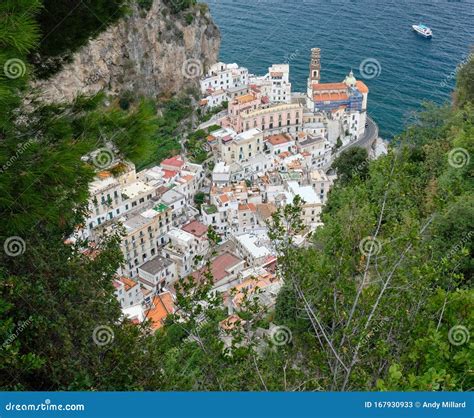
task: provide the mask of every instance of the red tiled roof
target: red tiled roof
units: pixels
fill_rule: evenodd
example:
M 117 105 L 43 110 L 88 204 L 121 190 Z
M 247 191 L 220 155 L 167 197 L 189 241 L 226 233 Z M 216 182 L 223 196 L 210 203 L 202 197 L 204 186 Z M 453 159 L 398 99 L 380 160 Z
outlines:
M 169 170 L 163 169 L 164 175 L 163 177 L 167 179 L 172 178 L 177 175 L 178 172 L 176 171 Z
M 208 227 L 205 225 L 195 220 L 182 227 L 182 230 L 192 234 L 197 237 L 201 237 L 207 233 Z
M 291 137 L 285 134 L 275 134 L 277 135 L 272 135 L 266 138 L 266 141 L 273 145 L 278 145 L 286 143 L 292 141 Z
M 221 202 L 221 203 L 225 203 L 229 201 L 229 199 L 227 195 L 225 194 L 223 194 L 218 197 Z
M 153 307 L 147 311 L 146 316 L 151 322 L 151 326 L 153 330 L 157 330 L 163 326 L 164 321 L 168 315 L 174 313 L 174 306 L 172 296 L 170 292 L 165 292 L 158 295 L 153 298 Z
M 314 100 L 317 101 L 337 101 L 348 100 L 349 97 L 348 97 L 347 93 L 342 92 L 328 93 L 320 93 L 316 92 L 314 95 Z
M 347 86 L 344 82 L 340 82 L 338 83 L 316 83 L 312 85 L 313 92 L 314 91 L 319 91 L 338 90 L 342 90 L 347 91 Z
M 163 160 L 160 165 L 172 166 L 177 168 L 181 168 L 184 164 L 184 162 L 181 156 L 178 155 L 178 156 L 173 157 Z
M 246 95 L 239 96 L 235 98 L 238 104 L 243 104 L 248 103 L 255 100 L 256 99 L 254 95 L 252 94 L 244 94 Z
M 363 81 L 359 80 L 357 80 L 356 83 L 356 87 L 359 91 L 361 93 L 368 93 L 369 91 L 368 87 L 367 87 Z
M 217 282 L 222 279 L 228 275 L 227 271 L 231 269 L 242 261 L 241 259 L 228 252 L 225 252 L 214 259 L 211 263 L 211 272 L 214 282 Z M 197 280 L 198 280 L 204 277 L 204 274 L 208 269 L 205 267 L 193 273 L 192 276 Z

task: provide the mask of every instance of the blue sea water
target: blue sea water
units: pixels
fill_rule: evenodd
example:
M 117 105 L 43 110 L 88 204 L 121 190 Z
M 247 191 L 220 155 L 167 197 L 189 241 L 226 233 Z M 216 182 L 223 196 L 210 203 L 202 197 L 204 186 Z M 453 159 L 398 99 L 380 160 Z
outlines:
M 414 110 L 418 110 L 422 101 L 427 100 L 442 103 L 448 101 L 455 83 L 454 77 L 457 65 L 468 58 L 470 45 L 474 45 L 474 0 L 449 1 L 445 0 L 424 1 L 329 0 L 208 0 L 213 18 L 221 30 L 222 40 L 220 59 L 226 62 L 236 62 L 257 74 L 265 74 L 271 63 L 290 63 L 290 76 L 294 91 L 305 91 L 311 47 L 321 47 L 322 66 L 321 75 L 322 82 L 340 82 L 352 68 L 356 77 L 364 79 L 369 88 L 369 112 L 378 123 L 383 137 L 389 138 L 399 132 Z M 411 30 L 411 24 L 425 23 L 433 29 L 432 40 L 423 39 Z

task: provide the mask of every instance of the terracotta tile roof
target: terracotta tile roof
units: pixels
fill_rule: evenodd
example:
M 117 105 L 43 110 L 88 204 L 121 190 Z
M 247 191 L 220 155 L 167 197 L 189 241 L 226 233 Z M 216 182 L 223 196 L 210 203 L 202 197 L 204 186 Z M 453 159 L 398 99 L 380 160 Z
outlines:
M 283 76 L 283 72 L 272 72 L 269 74 L 273 77 L 281 77 Z
M 201 237 L 207 234 L 208 228 L 207 226 L 195 220 L 189 223 L 181 228 L 183 230 L 187 232 L 192 234 L 197 237 Z
M 327 93 L 320 93 L 316 92 L 313 97 L 315 101 L 339 101 L 348 100 L 349 98 L 348 94 L 343 92 Z
M 182 180 L 184 181 L 182 182 L 188 182 L 192 180 L 193 180 L 194 176 L 192 175 L 186 175 L 184 176 L 183 176 L 179 179 Z
M 206 99 L 202 99 L 199 101 L 199 105 L 201 106 L 205 106 L 208 102 L 208 100 Z
M 285 151 L 283 152 L 282 152 L 277 156 L 281 159 L 283 159 L 293 154 L 289 153 L 291 152 Z
M 271 203 L 267 203 L 265 204 L 258 204 L 257 207 L 257 212 L 260 216 L 262 219 L 266 219 L 270 217 L 273 213 L 277 211 L 277 207 L 273 204 Z
M 219 196 L 218 199 L 223 203 L 227 203 L 229 201 L 229 197 L 225 194 L 223 194 Z
M 243 300 L 246 292 L 247 297 L 253 293 L 258 289 L 262 289 L 274 283 L 276 279 L 275 274 L 267 273 L 263 275 L 256 277 L 252 277 L 243 281 L 242 283 L 233 288 L 237 291 L 233 299 L 233 302 L 235 306 L 239 307 Z
M 256 210 L 256 208 L 254 204 L 252 203 L 240 203 L 238 206 L 238 210 L 241 211 L 250 211 L 255 212 Z
M 153 292 L 151 290 L 144 287 L 143 288 L 142 286 L 141 291 L 144 297 L 148 296 L 148 295 Z
M 227 135 L 223 137 L 222 136 L 221 141 L 224 143 L 228 142 L 232 140 L 233 140 L 233 139 L 232 135 Z
M 266 138 L 266 141 L 273 145 L 278 145 L 286 143 L 292 141 L 292 138 L 285 134 L 275 134 L 277 135 L 272 135 Z
M 172 157 L 164 160 L 159 164 L 161 165 L 172 166 L 177 168 L 181 168 L 184 164 L 184 162 L 181 156 L 177 155 L 179 156 Z
M 340 82 L 338 83 L 316 83 L 312 85 L 313 92 L 314 91 L 318 91 L 337 90 L 342 90 L 347 91 L 347 86 L 344 82 Z
M 163 169 L 164 174 L 163 177 L 167 179 L 172 178 L 177 175 L 178 172 L 176 171 L 169 170 Z
M 252 94 L 245 94 L 247 95 L 243 95 L 238 97 L 236 97 L 235 101 L 236 100 L 238 104 L 243 104 L 248 103 L 254 100 L 255 100 L 255 96 Z
M 356 87 L 359 91 L 361 93 L 368 93 L 369 91 L 368 87 L 367 87 L 363 81 L 359 80 L 357 80 L 356 83 Z
M 156 330 L 162 327 L 165 319 L 168 315 L 174 313 L 174 305 L 172 296 L 170 292 L 165 292 L 158 295 L 153 298 L 153 307 L 146 312 L 146 318 L 150 320 L 152 329 Z
M 132 288 L 137 285 L 137 283 L 131 279 L 127 277 L 120 277 L 120 279 L 119 279 L 125 286 L 125 290 L 127 291 L 131 289 Z
M 156 196 L 160 197 L 165 193 L 169 191 L 170 189 L 169 187 L 162 185 L 164 186 L 160 186 L 157 190 L 156 188 Z
M 112 174 L 108 171 L 102 171 L 98 173 L 97 172 L 97 177 L 101 178 L 99 179 L 104 179 L 112 176 Z
M 225 252 L 217 257 L 211 262 L 211 272 L 214 282 L 217 282 L 224 278 L 230 273 L 227 272 L 237 265 L 243 261 L 229 252 Z M 208 269 L 205 267 L 191 274 L 197 280 L 204 278 L 204 275 Z

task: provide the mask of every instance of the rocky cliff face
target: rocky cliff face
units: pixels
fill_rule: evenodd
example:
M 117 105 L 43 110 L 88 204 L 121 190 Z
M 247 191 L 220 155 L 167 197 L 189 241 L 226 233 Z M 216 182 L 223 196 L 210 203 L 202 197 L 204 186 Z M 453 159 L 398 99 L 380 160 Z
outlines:
M 100 34 L 75 54 L 72 63 L 65 65 L 61 71 L 46 81 L 37 81 L 34 86 L 39 88 L 42 96 L 46 101 L 71 100 L 79 94 L 94 94 L 104 89 L 113 95 L 128 91 L 151 97 L 176 93 L 187 87 L 197 87 L 199 77 L 207 67 L 217 61 L 220 42 L 220 34 L 205 5 L 198 5 L 175 16 L 162 0 L 155 0 L 148 11 L 134 5 L 129 16 Z

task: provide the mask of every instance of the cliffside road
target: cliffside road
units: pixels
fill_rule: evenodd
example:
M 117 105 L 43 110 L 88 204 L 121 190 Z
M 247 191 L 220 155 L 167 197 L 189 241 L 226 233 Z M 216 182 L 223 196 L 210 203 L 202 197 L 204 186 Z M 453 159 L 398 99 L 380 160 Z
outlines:
M 364 133 L 360 138 L 355 141 L 349 143 L 339 149 L 333 156 L 331 160 L 327 165 L 321 168 L 326 172 L 330 170 L 332 163 L 337 156 L 343 151 L 355 146 L 366 148 L 369 154 L 372 146 L 378 137 L 379 131 L 377 124 L 367 115 L 367 126 Z
M 206 129 L 211 126 L 217 123 L 218 120 L 223 117 L 227 115 L 227 110 L 223 110 L 217 114 L 212 116 L 210 120 L 202 123 L 196 128 L 199 129 Z
M 368 125 L 365 130 L 364 134 L 359 139 L 344 146 L 340 148 L 336 154 L 336 156 L 340 154 L 343 151 L 351 147 L 356 146 L 366 148 L 368 152 L 377 138 L 379 132 L 377 124 L 367 115 L 367 123 Z

